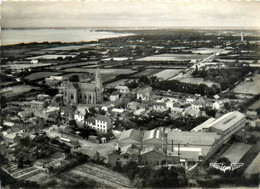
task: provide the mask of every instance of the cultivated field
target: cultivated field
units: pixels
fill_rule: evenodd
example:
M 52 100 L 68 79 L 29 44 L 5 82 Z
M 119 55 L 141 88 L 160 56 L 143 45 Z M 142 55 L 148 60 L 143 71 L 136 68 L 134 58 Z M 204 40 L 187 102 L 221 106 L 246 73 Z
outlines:
M 146 57 L 135 60 L 138 61 L 181 61 L 198 60 L 203 59 L 207 57 L 207 55 L 190 54 L 171 54 L 165 53 L 167 54 L 160 54 Z
M 186 51 L 191 51 L 192 53 L 199 54 L 197 53 L 204 54 L 211 54 L 216 53 L 222 49 L 212 48 L 199 48 L 195 49 L 188 50 Z M 232 50 L 225 50 L 221 52 L 223 53 L 221 54 L 226 54 L 230 52 L 232 52 Z
M 128 57 L 114 57 L 112 58 L 106 58 L 101 60 L 105 61 L 109 61 L 111 60 L 118 61 L 122 61 L 127 60 L 130 58 Z
M 27 60 L 42 59 L 49 60 L 53 59 L 57 59 L 59 57 L 65 58 L 68 57 L 75 57 L 75 55 L 59 55 L 53 54 L 49 54 L 47 55 L 43 55 L 37 56 L 26 58 Z
M 32 68 L 45 66 L 52 65 L 52 63 L 38 63 L 36 64 L 18 64 L 4 65 L 0 65 L 0 68 L 9 67 L 11 68 L 9 69 L 19 69 Z
M 229 159 L 231 163 L 238 163 L 241 158 L 246 154 L 249 149 L 250 149 L 251 145 L 242 143 L 233 143 L 222 155 L 221 157 L 225 157 Z
M 247 81 L 242 82 L 234 88 L 234 92 L 236 93 L 249 94 L 256 95 L 260 93 L 260 74 L 254 74 L 252 83 L 251 81 L 245 82 Z
M 96 164 L 89 163 L 77 167 L 69 172 L 69 174 L 73 174 L 78 176 L 78 178 L 84 178 L 86 177 L 94 180 L 99 183 L 101 183 L 105 185 L 110 187 L 121 188 L 127 188 L 131 187 L 130 180 L 127 178 L 118 173 L 107 168 Z
M 36 80 L 44 78 L 51 76 L 59 75 L 61 73 L 53 72 L 35 72 L 37 73 L 32 73 L 26 76 L 25 79 L 32 81 L 32 80 Z
M 89 66 L 89 65 L 93 66 L 94 64 L 94 66 L 99 62 L 95 61 L 87 61 L 89 62 L 85 62 L 73 63 L 65 64 L 54 66 L 52 67 L 55 69 L 62 69 L 69 68 L 78 67 L 82 66 L 83 68 L 79 68 L 80 70 L 84 69 L 84 65 L 85 66 Z
M 155 76 L 160 79 L 165 80 L 169 79 L 170 78 L 171 78 L 177 74 L 181 71 L 183 70 L 179 69 L 167 69 L 165 70 L 164 70 L 160 72 L 153 75 L 154 76 Z

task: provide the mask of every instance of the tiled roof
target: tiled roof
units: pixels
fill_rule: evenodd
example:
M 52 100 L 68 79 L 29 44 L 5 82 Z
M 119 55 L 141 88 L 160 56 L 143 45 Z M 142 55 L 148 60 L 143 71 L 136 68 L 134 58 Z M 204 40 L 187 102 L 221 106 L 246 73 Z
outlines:
M 160 150 L 154 146 L 150 146 L 143 148 L 141 152 L 140 151 L 140 155 L 141 155 L 154 151 L 156 152 L 164 155 L 164 153 Z
M 112 121 L 110 117 L 101 115 L 97 115 L 96 117 L 96 121 L 97 120 L 103 121 L 108 123 L 112 123 Z

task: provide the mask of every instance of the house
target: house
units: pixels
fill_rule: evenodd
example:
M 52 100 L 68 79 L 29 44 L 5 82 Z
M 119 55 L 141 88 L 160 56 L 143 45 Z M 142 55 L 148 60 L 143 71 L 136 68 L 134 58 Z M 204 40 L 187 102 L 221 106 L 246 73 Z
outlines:
M 143 135 L 142 131 L 140 131 L 135 129 L 131 129 L 129 130 L 123 131 L 120 136 L 117 143 L 117 149 L 118 149 L 124 146 L 131 144 L 135 145 L 139 147 L 141 146 L 142 139 L 142 135 Z
M 184 113 L 185 116 L 199 117 L 201 113 L 201 111 L 196 109 L 192 109 L 191 105 L 190 107 L 185 108 Z
M 82 122 L 84 122 L 85 118 L 86 115 L 88 111 L 87 108 L 83 107 L 78 107 L 76 111 L 75 112 L 74 117 L 75 121 Z
M 96 122 L 95 118 L 91 117 L 89 117 L 86 121 L 86 125 L 93 129 L 95 128 L 95 124 Z
M 163 161 L 167 161 L 165 160 L 167 159 L 164 153 L 159 149 L 154 146 L 147 146 L 149 147 L 145 147 L 141 150 L 140 155 L 140 163 L 143 164 L 148 165 L 146 164 L 153 165 L 158 165 L 162 164 Z
M 216 110 L 219 110 L 223 105 L 220 101 L 216 101 L 212 104 L 212 108 Z
M 187 98 L 185 101 L 186 103 L 191 104 L 195 102 L 195 99 L 191 98 Z
M 133 112 L 134 115 L 139 116 L 143 114 L 146 110 L 143 108 L 141 108 Z
M 30 103 L 30 107 L 33 109 L 36 109 L 41 110 L 47 107 L 47 104 L 46 103 L 41 101 L 37 101 L 33 100 L 34 101 L 28 102 Z
M 179 115 L 183 113 L 184 109 L 179 107 L 172 107 L 171 110 L 171 112 L 175 113 Z
M 258 117 L 257 111 L 252 111 L 248 110 L 246 113 L 246 116 L 251 119 L 257 119 Z
M 203 108 L 204 106 L 205 108 L 205 104 L 204 104 L 201 102 L 197 101 L 191 104 L 191 108 L 194 110 L 199 110 Z
M 101 115 L 97 115 L 95 118 L 95 125 L 94 129 L 98 131 L 105 132 L 109 132 L 112 128 L 112 121 L 110 117 Z
M 107 112 L 109 112 L 113 109 L 115 105 L 113 104 L 107 104 L 109 105 L 105 105 L 101 107 L 101 110 L 103 110 Z
M 109 153 L 108 156 L 108 163 L 114 166 L 118 163 L 121 163 L 121 165 L 124 165 L 131 161 L 139 162 L 139 149 L 137 148 L 132 144 L 128 145 L 127 145 L 120 148 L 120 150 L 117 150 Z
M 130 89 L 126 86 L 116 86 L 115 88 L 118 92 L 122 94 L 129 93 L 130 91 Z
M 153 110 L 158 111 L 162 111 L 160 112 L 167 110 L 166 103 L 160 102 L 155 102 L 153 105 Z
M 137 96 L 135 97 L 139 100 L 145 101 L 149 101 L 152 100 L 152 96 L 153 96 L 152 92 L 152 88 L 150 87 L 144 87 L 146 88 L 141 88 L 137 90 L 136 94 Z
M 111 102 L 115 102 L 119 100 L 119 92 L 113 92 L 109 97 L 109 98 Z
M 122 114 L 124 111 L 124 109 L 114 108 L 110 111 L 117 114 Z
M 33 112 L 30 110 L 26 110 L 18 112 L 17 116 L 18 115 L 22 120 L 23 118 L 23 120 L 33 116 Z
M 137 110 L 140 106 L 141 104 L 138 102 L 133 101 L 127 104 L 127 108 L 131 110 Z

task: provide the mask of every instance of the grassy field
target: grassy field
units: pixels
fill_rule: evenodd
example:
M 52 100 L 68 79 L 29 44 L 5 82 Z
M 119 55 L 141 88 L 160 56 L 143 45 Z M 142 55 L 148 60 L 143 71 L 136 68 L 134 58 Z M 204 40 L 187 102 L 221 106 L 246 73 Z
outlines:
M 241 158 L 246 154 L 249 149 L 250 149 L 251 145 L 242 143 L 233 143 L 222 155 L 221 157 L 225 157 L 229 159 L 232 163 L 238 163 Z
M 51 76 L 59 75 L 61 73 L 53 72 L 35 72 L 37 73 L 32 73 L 26 76 L 25 79 L 29 80 L 29 81 L 45 78 Z
M 136 60 L 139 61 L 183 61 L 196 60 L 203 59 L 207 57 L 207 55 L 190 54 L 157 54 L 159 55 L 155 55 L 142 58 Z
M 260 165 L 259 167 L 260 163 L 260 153 L 259 153 L 252 162 L 247 168 L 244 173 L 245 176 L 247 177 L 251 175 L 252 174 L 256 174 L 260 172 Z
M 86 62 L 82 62 L 74 63 L 65 64 L 54 66 L 52 67 L 55 69 L 62 69 L 69 68 L 78 67 L 82 66 L 83 68 L 80 68 L 80 70 L 84 69 L 84 65 L 85 66 L 87 66 L 92 65 L 93 67 L 93 63 L 95 65 L 99 62 L 95 61 L 90 61 Z
M 35 64 L 18 64 L 4 65 L 0 65 L 0 68 L 9 67 L 11 68 L 9 69 L 22 69 L 29 68 L 40 67 L 45 66 L 52 65 L 52 63 L 39 63 Z
M 64 51 L 77 50 L 86 48 L 91 47 L 98 45 L 99 44 L 85 44 L 83 45 L 78 45 L 62 46 L 56 47 L 44 49 L 42 50 L 49 51 Z
M 129 82 L 134 81 L 131 79 L 122 79 L 115 81 L 108 84 L 108 86 L 113 87 L 120 85 L 124 85 Z
M 135 77 L 139 77 L 145 75 L 146 76 L 150 76 L 162 71 L 164 69 L 146 69 L 142 71 L 133 75 Z
M 39 87 L 35 87 L 28 85 L 15 85 L 17 86 L 8 87 L 14 91 L 2 94 L 3 96 L 7 97 L 11 97 L 23 94 L 23 93 L 27 93 L 28 92 L 32 89 L 38 90 L 40 89 Z
M 160 79 L 165 80 L 166 80 L 172 77 L 177 74 L 181 71 L 183 70 L 180 69 L 168 69 L 164 70 L 158 73 L 157 73 L 153 75 Z
M 234 92 L 236 93 L 249 94 L 256 95 L 260 93 L 260 74 L 254 74 L 252 83 L 251 81 L 247 82 L 246 81 L 242 82 L 234 88 Z

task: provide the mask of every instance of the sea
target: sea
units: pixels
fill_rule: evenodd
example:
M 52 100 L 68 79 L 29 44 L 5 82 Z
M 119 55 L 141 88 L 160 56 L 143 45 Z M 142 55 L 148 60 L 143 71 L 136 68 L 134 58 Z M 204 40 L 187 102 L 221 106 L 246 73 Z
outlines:
M 127 33 L 119 33 L 104 31 L 97 31 L 86 29 L 48 29 L 44 28 L 44 29 L 40 28 L 42 29 L 2 29 L 1 32 L 1 44 L 2 46 L 7 45 L 23 43 L 40 42 L 81 42 L 96 41 L 99 39 L 108 38 L 112 38 L 124 36 L 134 35 L 135 34 Z

